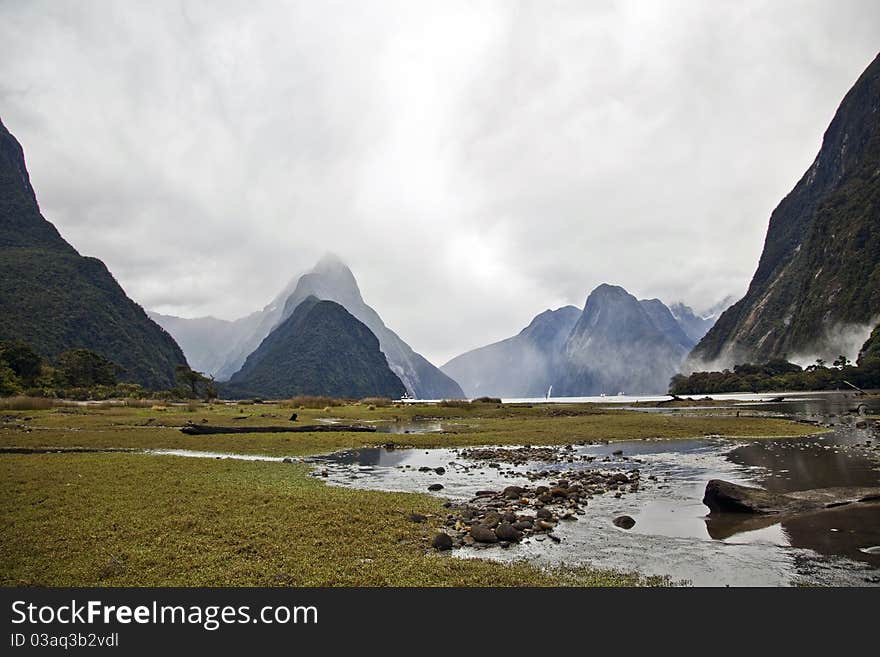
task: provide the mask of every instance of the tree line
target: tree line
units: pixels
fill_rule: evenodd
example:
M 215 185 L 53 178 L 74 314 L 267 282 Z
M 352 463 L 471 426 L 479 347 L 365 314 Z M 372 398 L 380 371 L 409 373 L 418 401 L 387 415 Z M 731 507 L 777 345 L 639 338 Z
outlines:
M 51 361 L 38 354 L 29 343 L 21 340 L 0 341 L 0 397 L 18 395 L 78 399 L 138 398 L 146 397 L 159 398 L 215 399 L 218 395 L 214 380 L 184 364 L 178 365 L 176 369 L 177 386 L 171 390 L 155 391 L 145 390 L 139 385 L 122 381 L 124 377 L 123 368 L 97 353 L 84 348 L 75 348 L 64 351 Z

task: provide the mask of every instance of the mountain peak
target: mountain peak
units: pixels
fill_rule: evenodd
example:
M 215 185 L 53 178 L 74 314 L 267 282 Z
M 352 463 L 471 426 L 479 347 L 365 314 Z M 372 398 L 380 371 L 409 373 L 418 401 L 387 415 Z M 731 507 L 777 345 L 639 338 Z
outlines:
M 312 270 L 313 273 L 323 273 L 342 272 L 342 271 L 350 273 L 350 269 L 338 255 L 332 252 L 326 252 L 320 258 Z

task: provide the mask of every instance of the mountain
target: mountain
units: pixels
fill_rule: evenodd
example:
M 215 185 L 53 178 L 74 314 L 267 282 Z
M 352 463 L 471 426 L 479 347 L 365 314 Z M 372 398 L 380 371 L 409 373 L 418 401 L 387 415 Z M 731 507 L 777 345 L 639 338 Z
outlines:
M 714 324 L 717 318 L 707 318 L 697 315 L 691 307 L 681 302 L 677 302 L 668 307 L 679 325 L 691 341 L 692 345 L 696 345 Z
M 580 310 L 573 306 L 567 306 L 554 310 L 548 310 L 536 316 L 527 327 L 515 336 L 459 355 L 442 366 L 441 370 L 458 382 L 467 396 L 472 398 L 485 395 L 498 396 L 509 398 L 544 396 L 552 383 L 556 356 L 581 314 Z
M 688 351 L 693 348 L 697 341 L 690 338 L 684 330 L 682 325 L 667 306 L 657 298 L 648 300 L 640 300 L 639 303 L 648 315 L 655 327 L 661 331 L 673 343 L 679 345 L 683 348 Z
M 341 398 L 361 398 L 373 396 L 399 398 L 407 391 L 400 380 L 390 369 L 376 337 L 365 324 L 358 320 L 339 304 L 309 296 L 265 338 L 255 351 L 249 355 L 244 365 L 222 388 L 224 394 L 235 396 L 257 395 L 279 398 L 301 395 L 325 395 Z
M 174 337 L 186 356 L 188 362 L 193 369 L 214 377 L 226 359 L 226 351 L 239 342 L 253 331 L 250 320 L 256 313 L 234 321 L 218 319 L 210 316 L 190 319 L 146 311 L 150 318 Z
M 410 396 L 425 399 L 440 399 L 463 398 L 464 394 L 458 384 L 416 352 L 385 324 L 375 310 L 365 303 L 351 270 L 335 256 L 327 254 L 323 257 L 311 271 L 289 282 L 283 291 L 262 310 L 235 321 L 221 320 L 214 318 L 187 319 L 153 313 L 153 318 L 178 339 L 195 369 L 214 375 L 220 381 L 229 380 L 243 365 L 247 358 L 276 327 L 292 314 L 295 309 L 309 296 L 337 302 L 368 326 L 377 337 L 392 369 L 404 383 Z
M 641 302 L 621 287 L 602 283 L 589 295 L 582 313 L 561 350 L 554 394 L 560 396 L 584 396 L 622 392 L 632 394 L 663 393 L 667 390 L 671 376 L 678 371 L 688 349 L 681 342 L 682 331 L 671 331 L 666 315 L 670 310 L 661 312 L 655 301 Z
M 860 350 L 858 357 L 857 364 L 861 366 L 865 365 L 869 362 L 880 362 L 880 325 L 874 328 L 869 337 Z
M 393 331 L 386 326 L 376 311 L 365 303 L 351 270 L 334 255 L 325 255 L 312 271 L 300 277 L 293 292 L 286 300 L 282 314 L 282 321 L 290 315 L 308 295 L 337 302 L 368 327 L 376 336 L 391 368 L 404 384 L 410 396 L 422 399 L 440 399 L 463 398 L 464 394 L 459 385 L 422 356 L 416 352 Z
M 854 327 L 864 327 L 861 340 L 880 317 L 880 117 L 880 58 L 879 54 L 847 93 L 825 133 L 822 146 L 812 165 L 771 215 L 763 252 L 746 296 L 727 310 L 691 353 L 687 369 L 718 369 L 735 363 L 764 361 L 775 357 L 795 358 L 802 353 L 831 359 L 844 352 Z
M 280 321 L 285 301 L 295 288 L 295 280 L 288 283 L 284 290 L 262 309 L 235 320 L 226 320 L 213 317 L 184 318 L 148 311 L 149 316 L 173 336 L 180 345 L 193 369 L 212 376 L 221 381 L 226 381 L 242 366 L 248 355 L 254 351 L 262 341 Z
M 137 383 L 149 389 L 166 389 L 175 386 L 175 367 L 186 362 L 184 354 L 171 336 L 149 318 L 143 309 L 128 297 L 101 261 L 95 258 L 81 256 L 42 215 L 26 167 L 23 149 L 0 121 L 0 340 L 19 339 L 27 341 L 43 356 L 53 361 L 62 351 L 77 347 L 93 350 L 121 367 L 120 380 Z
M 237 320 L 232 321 L 232 341 L 225 345 L 220 345 L 217 352 L 217 362 L 221 363 L 215 373 L 218 380 L 227 380 L 240 369 L 249 354 L 253 352 L 267 335 L 281 322 L 286 300 L 292 293 L 295 288 L 296 280 L 291 280 L 279 294 L 268 304 L 262 309 Z

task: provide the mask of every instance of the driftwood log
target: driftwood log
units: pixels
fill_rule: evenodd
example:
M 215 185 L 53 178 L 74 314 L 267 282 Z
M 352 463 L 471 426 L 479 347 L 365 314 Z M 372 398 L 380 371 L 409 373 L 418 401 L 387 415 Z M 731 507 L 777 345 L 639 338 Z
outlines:
M 318 432 L 375 432 L 377 428 L 368 426 L 331 424 L 323 424 L 321 425 L 304 425 L 295 427 L 285 426 L 268 426 L 234 427 L 199 425 L 188 425 L 181 428 L 181 432 L 188 435 L 240 434 L 241 433 L 295 433 Z

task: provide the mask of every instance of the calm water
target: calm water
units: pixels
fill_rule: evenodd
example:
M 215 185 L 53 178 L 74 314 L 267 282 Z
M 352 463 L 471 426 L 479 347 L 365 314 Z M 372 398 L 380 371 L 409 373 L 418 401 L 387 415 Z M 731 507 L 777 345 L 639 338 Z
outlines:
M 409 450 L 365 449 L 335 454 L 318 460 L 331 484 L 363 488 L 423 492 L 434 482 L 445 485 L 437 496 L 466 500 L 478 490 L 497 489 L 515 483 L 526 484 L 525 470 L 592 468 L 640 468 L 644 488 L 619 499 L 601 495 L 590 501 L 586 514 L 576 523 L 561 523 L 556 532 L 563 542 L 531 542 L 505 549 L 460 550 L 457 556 L 491 558 L 500 560 L 527 559 L 539 564 L 586 565 L 667 576 L 699 585 L 786 585 L 801 584 L 880 585 L 880 555 L 862 551 L 880 545 L 880 504 L 839 509 L 783 521 L 739 517 L 709 518 L 701 501 L 706 482 L 714 477 L 784 492 L 831 486 L 880 485 L 880 451 L 872 431 L 841 427 L 830 434 L 805 438 L 734 443 L 718 439 L 620 442 L 576 448 L 576 454 L 597 457 L 593 462 L 559 463 L 531 463 L 518 469 L 505 464 L 503 471 L 516 470 L 506 477 L 498 468 L 473 467 L 453 449 Z M 628 531 L 612 526 L 611 519 L 625 513 L 637 520 L 634 528 Z M 418 469 L 444 466 L 444 475 Z M 611 452 L 623 449 L 623 457 L 614 457 Z

